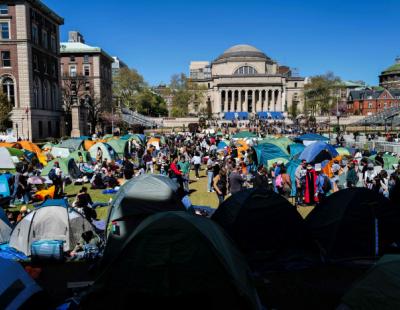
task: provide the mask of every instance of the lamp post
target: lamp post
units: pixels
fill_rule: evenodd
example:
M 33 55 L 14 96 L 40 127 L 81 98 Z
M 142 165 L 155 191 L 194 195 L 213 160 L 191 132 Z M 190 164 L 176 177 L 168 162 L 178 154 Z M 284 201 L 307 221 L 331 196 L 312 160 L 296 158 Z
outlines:
M 18 141 L 19 138 L 18 125 L 18 123 L 16 123 L 17 139 Z

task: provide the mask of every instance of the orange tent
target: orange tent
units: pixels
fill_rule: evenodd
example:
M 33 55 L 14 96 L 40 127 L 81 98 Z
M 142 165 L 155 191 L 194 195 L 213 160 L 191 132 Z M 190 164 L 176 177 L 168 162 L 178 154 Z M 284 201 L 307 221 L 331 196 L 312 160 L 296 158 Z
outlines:
M 87 152 L 95 143 L 96 145 L 97 141 L 87 140 L 85 140 L 84 143 L 84 148 Z
M 335 160 L 339 161 L 339 163 L 342 159 L 342 156 L 338 155 L 340 156 L 338 156 L 334 158 L 330 161 L 329 162 L 323 169 L 322 167 L 322 172 L 330 178 L 333 177 L 332 169 L 332 165 L 333 165 Z
M 14 147 L 17 148 L 24 149 L 36 154 L 40 163 L 44 164 L 42 165 L 47 165 L 47 160 L 46 156 L 42 153 L 42 151 L 35 143 L 28 141 L 18 141 L 20 142 L 16 142 Z
M 242 156 L 243 158 L 242 151 L 246 151 L 245 152 L 249 149 L 249 147 L 245 140 L 240 139 L 238 140 L 237 140 L 235 144 L 236 144 L 238 153 L 238 156 L 241 160 Z
M 55 186 L 53 185 L 47 189 L 36 192 L 34 195 L 35 198 L 41 201 L 44 201 L 45 199 L 50 197 L 52 199 L 54 198 L 55 188 Z

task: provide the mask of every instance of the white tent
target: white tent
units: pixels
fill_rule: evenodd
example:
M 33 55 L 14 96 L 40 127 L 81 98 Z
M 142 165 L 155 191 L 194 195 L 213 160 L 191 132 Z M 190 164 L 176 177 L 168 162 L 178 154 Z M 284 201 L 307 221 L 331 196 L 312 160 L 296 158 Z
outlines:
M 14 161 L 8 150 L 4 147 L 0 147 L 0 169 L 15 169 L 15 166 Z
M 59 240 L 64 241 L 64 251 L 69 251 L 73 249 L 81 237 L 82 233 L 88 231 L 94 231 L 93 226 L 85 219 L 83 215 L 72 209 L 60 205 L 55 201 L 55 206 L 48 205 L 48 206 L 39 208 L 31 212 L 20 221 L 14 229 L 11 235 L 9 245 L 14 248 L 22 252 L 26 255 L 31 255 L 31 243 L 38 240 Z
M 9 241 L 12 229 L 10 224 L 3 209 L 0 206 L 0 244 L 5 243 L 6 243 Z
M 71 153 L 69 149 L 65 148 L 57 147 L 52 147 L 51 152 L 52 156 L 55 158 L 65 158 L 69 157 L 70 153 Z

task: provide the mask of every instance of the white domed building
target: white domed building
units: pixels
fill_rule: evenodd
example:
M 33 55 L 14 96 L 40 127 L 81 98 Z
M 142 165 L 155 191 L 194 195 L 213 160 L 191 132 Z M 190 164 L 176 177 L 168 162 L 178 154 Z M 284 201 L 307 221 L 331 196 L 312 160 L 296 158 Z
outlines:
M 192 103 L 189 107 L 189 113 L 194 114 L 202 113 L 209 108 L 215 117 L 229 119 L 237 118 L 245 119 L 257 115 L 262 118 L 269 117 L 278 118 L 284 113 L 294 111 L 291 107 L 295 105 L 298 113 L 303 112 L 303 102 L 304 78 L 293 76 L 290 69 L 285 66 L 280 66 L 263 52 L 250 45 L 235 45 L 227 50 L 212 62 L 201 61 L 193 61 L 190 65 L 190 77 L 192 81 L 203 86 L 207 90 L 204 100 Z

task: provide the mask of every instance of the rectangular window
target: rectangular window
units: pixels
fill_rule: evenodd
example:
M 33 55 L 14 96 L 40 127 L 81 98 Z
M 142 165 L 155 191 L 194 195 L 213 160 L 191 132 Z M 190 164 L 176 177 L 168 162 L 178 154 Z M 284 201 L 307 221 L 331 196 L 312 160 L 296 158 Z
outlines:
M 48 121 L 48 137 L 52 137 L 52 125 L 51 121 Z
M 0 39 L 10 39 L 10 27 L 9 22 L 0 22 Z
M 8 15 L 8 5 L 6 4 L 0 4 L 0 15 Z
M 90 84 L 91 83 L 87 82 L 85 84 L 85 91 L 90 91 Z
M 84 76 L 90 76 L 90 66 L 88 65 L 84 65 L 83 69 L 84 69 L 83 71 L 85 72 L 83 72 Z
M 51 36 L 51 49 L 54 53 L 57 52 L 56 44 L 56 40 L 54 36 Z
M 75 56 L 70 56 L 70 62 L 75 62 Z
M 42 46 L 47 49 L 48 47 L 48 37 L 47 32 L 42 30 Z
M 42 137 L 43 135 L 43 128 L 42 121 L 38 121 L 38 127 L 39 133 L 39 137 Z
M 52 68 L 50 69 L 52 69 L 51 73 L 53 77 L 56 77 L 56 64 L 52 63 Z
M 32 41 L 36 44 L 40 43 L 39 42 L 38 28 L 37 25 L 33 24 L 32 23 L 32 28 L 31 32 L 32 36 Z
M 76 77 L 77 75 L 77 69 L 75 65 L 70 65 L 69 70 L 69 75 L 72 77 Z
M 84 55 L 84 63 L 89 63 L 89 55 Z
M 34 55 L 33 58 L 33 66 L 34 70 L 39 70 L 38 58 L 37 55 Z
M 5 67 L 11 67 L 11 62 L 10 51 L 3 51 L 1 52 L 1 56 L 2 66 Z

